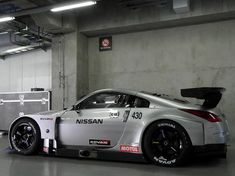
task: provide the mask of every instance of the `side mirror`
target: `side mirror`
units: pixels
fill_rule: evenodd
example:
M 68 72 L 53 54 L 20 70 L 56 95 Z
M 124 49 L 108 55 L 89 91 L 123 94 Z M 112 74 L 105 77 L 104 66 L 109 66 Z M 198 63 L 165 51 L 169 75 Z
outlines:
M 79 115 L 80 111 L 76 105 L 73 105 L 72 108 L 73 111 L 76 111 Z
M 76 110 L 76 105 L 73 105 L 72 108 L 72 110 Z

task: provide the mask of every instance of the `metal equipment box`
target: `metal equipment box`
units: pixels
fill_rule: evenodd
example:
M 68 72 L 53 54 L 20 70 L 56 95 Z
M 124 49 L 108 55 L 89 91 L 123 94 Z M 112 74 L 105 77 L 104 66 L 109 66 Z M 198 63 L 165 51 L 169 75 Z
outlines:
M 51 108 L 51 92 L 47 91 L 43 91 L 41 92 L 1 92 L 0 95 L 0 130 L 8 130 L 9 127 L 11 123 L 15 118 L 28 114 L 32 114 L 45 111 L 49 111 Z

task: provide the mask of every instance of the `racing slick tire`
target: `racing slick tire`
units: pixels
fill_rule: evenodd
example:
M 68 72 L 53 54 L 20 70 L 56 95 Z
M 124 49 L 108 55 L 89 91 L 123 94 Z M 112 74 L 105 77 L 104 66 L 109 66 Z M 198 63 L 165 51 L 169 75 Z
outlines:
M 12 146 L 18 153 L 26 155 L 30 155 L 36 153 L 38 150 L 40 143 L 40 131 L 39 127 L 36 122 L 32 120 L 27 118 L 23 118 L 23 119 L 18 120 L 13 126 L 10 132 L 10 141 Z
M 178 166 L 183 164 L 188 158 L 192 147 L 191 141 L 185 129 L 179 125 L 179 124 L 169 120 L 163 120 L 155 122 L 147 129 L 147 130 L 144 136 L 143 143 L 143 151 L 148 160 L 157 165 L 166 166 L 170 167 L 173 166 Z

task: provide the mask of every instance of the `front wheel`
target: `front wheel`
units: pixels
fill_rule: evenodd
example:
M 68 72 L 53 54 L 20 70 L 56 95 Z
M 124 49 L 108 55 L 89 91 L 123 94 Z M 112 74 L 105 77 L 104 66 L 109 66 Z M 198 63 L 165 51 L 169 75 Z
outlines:
M 149 128 L 148 128 L 144 136 L 143 145 L 143 149 L 145 154 L 147 158 L 155 164 L 163 166 L 176 166 L 182 164 L 188 157 L 191 147 L 191 142 L 186 131 L 178 124 L 172 121 L 168 120 L 164 120 L 153 123 Z
M 14 124 L 10 133 L 10 141 L 14 149 L 21 154 L 27 155 L 34 154 L 38 149 L 40 141 L 40 130 L 38 126 L 33 120 L 25 118 L 26 119 L 21 119 Z

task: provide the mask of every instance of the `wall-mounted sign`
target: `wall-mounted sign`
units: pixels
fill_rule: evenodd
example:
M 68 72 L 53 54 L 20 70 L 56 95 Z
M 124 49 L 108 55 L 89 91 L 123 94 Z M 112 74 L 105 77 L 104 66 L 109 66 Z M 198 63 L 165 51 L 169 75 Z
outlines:
M 112 37 L 110 36 L 108 37 L 101 37 L 99 40 L 99 50 L 101 51 L 105 51 L 112 50 Z

